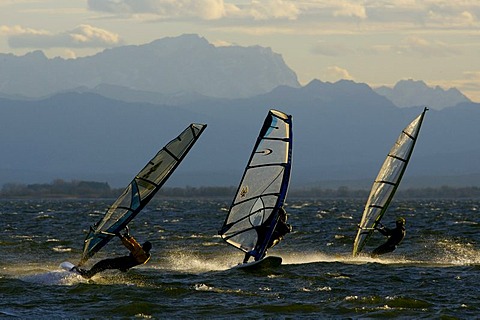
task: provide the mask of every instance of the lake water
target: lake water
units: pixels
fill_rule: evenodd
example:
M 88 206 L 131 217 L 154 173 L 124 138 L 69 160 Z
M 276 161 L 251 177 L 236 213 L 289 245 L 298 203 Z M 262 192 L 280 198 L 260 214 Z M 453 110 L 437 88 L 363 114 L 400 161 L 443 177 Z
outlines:
M 351 253 L 356 227 L 360 220 L 365 200 L 311 200 L 289 199 L 286 208 L 294 231 L 268 253 L 283 257 L 284 264 L 273 271 L 252 273 L 229 269 L 243 260 L 243 254 L 217 237 L 231 200 L 170 200 L 154 199 L 130 225 L 130 231 L 140 242 L 148 239 L 153 243 L 152 258 L 148 264 L 126 272 L 108 271 L 87 280 L 58 268 L 62 261 L 79 262 L 84 238 L 90 225 L 96 222 L 113 200 L 0 200 L 0 318 L 56 319 L 61 318 L 172 318 L 191 319 L 214 318 L 269 318 L 273 319 L 366 318 L 474 318 L 480 316 L 480 200 L 394 201 L 382 222 L 392 228 L 397 215 L 407 219 L 407 237 L 395 252 L 373 259 L 366 256 L 352 258 Z M 115 238 L 89 261 L 90 265 L 102 258 L 128 253 Z M 370 251 L 386 239 L 376 234 L 365 251 Z

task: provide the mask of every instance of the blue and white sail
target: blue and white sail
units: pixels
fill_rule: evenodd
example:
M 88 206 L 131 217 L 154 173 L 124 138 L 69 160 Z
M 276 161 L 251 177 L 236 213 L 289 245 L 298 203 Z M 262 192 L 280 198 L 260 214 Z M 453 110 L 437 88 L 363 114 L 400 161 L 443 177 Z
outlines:
M 193 146 L 207 126 L 204 124 L 190 124 L 179 136 L 171 141 L 153 157 L 139 173 L 134 178 L 118 198 L 107 210 L 102 219 L 92 226 L 85 240 L 83 252 L 79 265 L 83 264 L 111 240 L 116 234 L 126 227 L 131 220 L 144 208 L 171 175 Z
M 292 117 L 276 110 L 270 110 L 264 122 L 234 198 L 230 207 L 229 212 L 219 233 L 224 240 L 231 245 L 245 252 L 251 252 L 256 249 L 252 255 L 257 259 L 263 257 L 278 220 L 278 209 L 283 206 L 287 193 L 290 178 L 292 154 Z
M 402 132 L 388 154 L 373 184 L 371 191 L 364 209 L 361 221 L 359 225 L 352 252 L 353 256 L 355 256 L 362 251 L 366 243 L 373 233 L 386 211 L 401 181 L 410 159 L 422 125 L 427 108 L 425 108 L 423 112 L 412 121 Z

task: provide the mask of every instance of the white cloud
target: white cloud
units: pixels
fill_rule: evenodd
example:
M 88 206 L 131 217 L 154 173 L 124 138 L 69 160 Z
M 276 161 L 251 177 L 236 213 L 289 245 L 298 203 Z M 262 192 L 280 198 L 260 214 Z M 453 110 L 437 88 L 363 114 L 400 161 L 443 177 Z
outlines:
M 462 73 L 463 77 L 459 79 L 452 80 L 448 80 L 432 81 L 432 83 L 447 88 L 454 87 L 458 89 L 470 99 L 475 102 L 480 103 L 480 71 L 467 71 Z
M 412 53 L 419 54 L 425 57 L 442 57 L 456 55 L 460 54 L 460 52 L 447 44 L 440 41 L 429 41 L 423 38 L 416 36 L 407 36 L 402 42 L 402 43 L 394 47 L 398 53 L 403 54 L 408 54 Z
M 228 41 L 220 40 L 216 40 L 209 42 L 216 47 L 228 47 L 236 45 Z
M 136 14 L 157 15 L 161 17 L 170 18 L 195 17 L 206 20 L 212 20 L 219 19 L 226 15 L 227 10 L 235 11 L 236 6 L 232 5 L 226 5 L 223 0 L 88 0 L 88 5 L 90 10 L 119 14 Z
M 328 80 L 333 81 L 344 79 L 351 80 L 355 79 L 349 74 L 349 73 L 346 69 L 336 66 L 328 66 L 326 70 L 325 75 Z
M 57 34 L 53 34 L 44 30 L 38 30 L 16 26 L 12 27 L 6 26 L 0 26 L 0 33 L 8 36 L 8 43 L 13 48 L 100 48 L 111 47 L 121 44 L 122 42 L 119 36 L 106 30 L 87 25 L 81 25 L 72 30 Z
M 419 55 L 426 58 L 439 57 L 449 57 L 461 55 L 463 54 L 461 50 L 452 44 L 450 44 L 437 40 L 428 40 L 422 37 L 415 35 L 409 35 L 402 39 L 399 43 L 385 44 L 377 44 L 363 51 L 367 54 L 389 54 L 393 53 L 402 56 L 412 56 Z
M 13 26 L 1 25 L 0 28 L 0 33 L 1 35 L 12 36 L 23 35 L 27 34 L 38 35 L 48 35 L 49 33 L 48 31 L 44 30 L 36 30 L 31 28 L 27 28 L 17 25 Z
M 168 19 L 198 18 L 205 20 L 217 20 L 226 17 L 236 19 L 241 18 L 245 18 L 257 20 L 278 19 L 286 19 L 295 20 L 300 12 L 296 5 L 296 1 L 284 0 L 253 0 L 245 5 L 238 5 L 221 0 L 88 0 L 88 5 L 90 10 L 116 14 L 145 15 L 155 15 L 161 18 Z
M 432 25 L 453 27 L 457 28 L 462 27 L 470 27 L 475 25 L 478 21 L 474 13 L 468 11 L 456 12 L 452 12 L 436 11 L 432 10 L 428 12 L 426 22 Z
M 193 19 L 199 19 L 213 23 L 220 20 L 223 25 L 241 25 L 246 29 L 250 27 L 259 27 L 256 23 L 248 24 L 244 21 L 256 21 L 263 24 L 265 28 L 277 26 L 285 20 L 295 20 L 295 29 L 298 34 L 315 33 L 350 33 L 361 28 L 361 32 L 384 32 L 388 30 L 394 30 L 431 29 L 446 28 L 454 26 L 458 28 L 467 28 L 480 27 L 480 23 L 477 18 L 480 14 L 480 1 L 474 0 L 458 0 L 450 2 L 442 0 L 299 0 L 164 0 L 88 0 L 88 8 L 92 11 L 97 11 L 117 15 L 123 19 L 128 18 L 143 20 L 152 19 L 185 21 Z
M 364 6 L 356 2 L 352 2 L 344 1 L 343 2 L 339 2 L 339 8 L 334 11 L 333 13 L 334 17 L 342 17 L 340 16 L 353 17 L 363 19 L 367 18 L 366 10 Z
M 270 0 L 268 1 L 252 1 L 249 10 L 249 16 L 250 16 L 257 20 L 278 19 L 283 19 L 296 20 L 300 12 L 294 2 L 290 1 L 278 0 Z

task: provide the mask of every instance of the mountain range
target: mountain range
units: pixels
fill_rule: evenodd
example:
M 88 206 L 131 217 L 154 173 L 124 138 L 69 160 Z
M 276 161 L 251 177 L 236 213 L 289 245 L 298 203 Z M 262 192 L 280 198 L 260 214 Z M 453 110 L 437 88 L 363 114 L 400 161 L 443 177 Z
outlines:
M 438 86 L 433 88 L 428 86 L 425 82 L 410 79 L 408 80 L 402 80 L 396 83 L 394 87 L 390 88 L 385 85 L 375 89 L 376 92 L 386 97 L 399 107 L 426 106 L 430 108 L 440 110 L 444 108 L 454 106 L 460 103 L 472 102 L 456 88 L 450 88 L 446 90 Z
M 392 97 L 365 84 L 344 80 L 333 83 L 314 80 L 303 86 L 298 84 L 295 73 L 285 65 L 279 55 L 260 47 L 244 48 L 234 47 L 220 59 L 217 49 L 198 36 L 188 35 L 170 39 L 164 39 L 142 46 L 111 49 L 82 62 L 87 70 L 79 71 L 71 66 L 64 68 L 58 66 L 81 62 L 58 59 L 55 69 L 43 54 L 35 53 L 21 57 L 11 57 L 18 65 L 8 70 L 37 70 L 29 77 L 8 79 L 5 73 L 1 73 L 0 98 L 0 183 L 43 183 L 58 179 L 72 179 L 108 182 L 115 187 L 125 186 L 154 154 L 192 122 L 208 123 L 206 131 L 167 184 L 171 186 L 232 186 L 238 183 L 268 109 L 275 108 L 293 115 L 294 145 L 292 187 L 333 187 L 344 186 L 369 188 L 386 155 L 403 128 L 423 110 L 424 103 L 413 101 L 411 107 L 399 106 L 392 102 Z M 446 97 L 455 96 L 451 106 L 430 107 L 402 186 L 480 186 L 480 148 L 478 144 L 480 105 L 458 95 L 456 91 L 430 89 L 423 96 L 437 90 Z M 191 71 L 189 79 L 178 74 L 176 91 L 159 89 L 163 84 L 152 85 L 156 75 L 169 63 L 175 66 L 181 51 L 189 51 Z M 232 78 L 225 88 L 237 85 L 242 90 L 232 94 L 214 88 L 228 76 Z M 153 63 L 151 74 L 139 73 L 131 80 L 140 61 Z M 196 61 L 196 45 L 204 48 L 203 62 L 218 59 L 215 67 Z M 40 76 L 48 73 L 59 75 L 55 83 L 67 82 L 57 86 L 52 79 L 42 83 Z M 89 83 L 84 76 L 96 68 L 99 75 L 96 81 Z M 144 49 L 155 53 L 158 62 L 141 58 Z M 237 75 L 226 69 L 233 64 L 248 71 Z M 219 78 L 215 81 L 207 81 L 204 73 L 213 67 L 211 76 Z M 407 85 L 424 87 L 424 83 L 409 80 Z M 269 81 L 252 75 L 255 68 Z M 28 90 L 36 85 L 38 97 Z M 201 83 L 206 90 L 191 89 Z M 136 67 L 123 66 L 130 59 Z M 68 82 L 63 76 L 69 72 L 72 80 Z M 168 49 L 173 55 L 159 54 Z M 121 63 L 115 58 L 117 54 L 123 57 Z
M 316 80 L 301 88 L 279 87 L 269 93 L 246 99 L 213 99 L 176 106 L 126 102 L 107 98 L 97 94 L 73 92 L 58 94 L 45 99 L 32 101 L 0 99 L 1 137 L 0 182 L 48 182 L 57 178 L 101 181 L 116 186 L 125 185 L 163 145 L 172 139 L 191 122 L 208 123 L 207 129 L 171 180 L 172 185 L 209 186 L 230 186 L 238 183 L 266 113 L 272 107 L 293 115 L 294 131 L 294 146 L 292 187 L 347 185 L 361 187 L 369 187 L 388 151 L 404 127 L 424 109 L 419 107 L 399 108 L 365 84 L 343 81 L 331 84 Z M 408 185 L 423 186 L 442 185 L 446 180 L 451 185 L 479 185 L 480 149 L 477 142 L 480 131 L 477 121 L 480 117 L 480 105 L 471 102 L 440 110 L 429 110 L 404 181 Z
M 105 84 L 169 95 L 186 94 L 197 94 L 215 97 L 241 98 L 267 92 L 279 85 L 299 86 L 296 74 L 285 64 L 281 55 L 274 53 L 271 49 L 258 46 L 246 47 L 234 46 L 216 47 L 197 35 L 188 34 L 177 37 L 160 39 L 147 44 L 137 46 L 131 45 L 108 49 L 93 56 L 71 59 L 54 58 L 49 60 L 41 51 L 35 51 L 19 57 L 9 54 L 0 54 L 0 92 L 9 95 L 19 95 L 37 98 L 80 87 L 92 88 Z

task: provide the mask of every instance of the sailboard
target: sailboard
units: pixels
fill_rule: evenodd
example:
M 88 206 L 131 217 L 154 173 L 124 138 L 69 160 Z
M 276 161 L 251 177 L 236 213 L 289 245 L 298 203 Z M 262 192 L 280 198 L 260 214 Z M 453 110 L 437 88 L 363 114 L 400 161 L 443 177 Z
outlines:
M 67 271 L 77 274 L 75 275 L 80 275 L 76 268 L 75 270 L 75 265 L 67 261 L 60 263 L 60 268 L 66 271 Z
M 82 257 L 78 265 L 82 265 L 103 247 L 119 232 L 125 228 L 128 224 L 147 204 L 154 196 L 182 161 L 206 128 L 206 124 L 198 124 L 192 123 L 177 137 L 172 140 L 153 157 L 146 165 L 134 178 L 117 199 L 106 211 L 104 215 L 95 225 L 91 226 L 90 230 L 85 239 Z
M 277 256 L 267 256 L 257 261 L 254 261 L 240 264 L 232 268 L 233 269 L 240 269 L 246 271 L 252 271 L 261 270 L 272 269 L 277 267 L 281 265 L 282 261 L 282 258 Z
M 371 236 L 385 213 L 400 183 L 409 162 L 421 128 L 427 108 L 425 108 L 422 113 L 418 116 L 406 127 L 402 131 L 387 156 L 374 182 L 364 209 L 360 224 L 359 225 L 353 247 L 353 257 L 360 253 Z
M 261 260 L 265 254 L 279 218 L 279 210 L 283 206 L 287 193 L 290 178 L 292 155 L 292 116 L 273 109 L 268 112 L 255 144 L 226 218 L 219 233 L 223 240 L 240 250 L 253 256 L 256 261 Z

